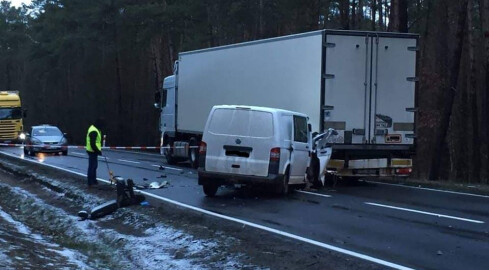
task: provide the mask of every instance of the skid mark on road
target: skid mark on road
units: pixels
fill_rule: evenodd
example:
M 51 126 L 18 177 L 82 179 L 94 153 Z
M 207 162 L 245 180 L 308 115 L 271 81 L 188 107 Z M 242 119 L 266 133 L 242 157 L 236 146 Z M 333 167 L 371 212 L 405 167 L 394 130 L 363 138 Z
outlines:
M 458 217 L 440 214 L 431 212 L 427 212 L 418 210 L 411 209 L 398 207 L 380 204 L 368 202 L 365 202 L 365 204 L 375 206 L 393 209 L 398 210 L 411 212 L 428 215 L 458 220 L 475 223 L 482 224 L 486 223 L 483 221 L 469 219 Z

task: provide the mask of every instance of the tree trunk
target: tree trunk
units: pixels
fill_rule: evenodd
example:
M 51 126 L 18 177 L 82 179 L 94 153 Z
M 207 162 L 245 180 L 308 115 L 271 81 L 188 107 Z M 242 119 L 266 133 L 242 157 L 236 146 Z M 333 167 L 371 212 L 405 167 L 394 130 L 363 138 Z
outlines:
M 399 0 L 391 0 L 390 12 L 389 17 L 388 31 L 390 32 L 399 31 Z
M 340 0 L 339 4 L 340 18 L 340 22 L 342 29 L 347 30 L 349 29 L 349 9 L 350 5 L 349 4 L 349 0 Z
M 371 29 L 372 31 L 376 31 L 376 22 L 377 4 L 377 0 L 372 0 L 371 5 Z
M 378 4 L 379 16 L 379 29 L 380 31 L 384 30 L 383 24 L 384 18 L 383 5 L 383 1 L 381 0 L 379 0 Z
M 487 123 L 489 123 L 489 80 L 489 0 L 480 0 L 480 16 L 482 24 L 482 38 L 484 46 L 484 59 L 483 63 L 484 69 L 484 77 L 483 90 L 481 95 L 483 100 L 482 111 L 482 117 L 481 122 L 485 124 L 483 124 L 482 137 L 485 138 L 485 143 L 483 144 L 482 151 L 483 155 L 482 158 L 483 164 L 482 177 L 486 183 L 489 183 L 489 159 L 488 155 L 489 147 L 489 127 Z
M 476 75 L 475 58 L 474 54 L 475 48 L 473 33 L 473 17 L 475 13 L 474 10 L 474 0 L 469 0 L 468 5 L 467 35 L 468 43 L 469 67 L 468 94 L 468 108 L 471 118 L 471 132 L 472 140 L 469 149 L 471 154 L 469 162 L 469 179 L 474 180 L 480 178 L 480 153 L 479 124 L 479 117 L 478 119 L 479 108 L 477 100 L 477 93 L 476 89 L 477 85 Z
M 457 22 L 456 45 L 453 57 L 453 63 L 449 74 L 450 79 L 449 88 L 447 91 L 442 115 L 440 121 L 440 126 L 435 140 L 433 160 L 432 160 L 429 179 L 432 180 L 438 180 L 440 176 L 440 169 L 442 155 L 440 154 L 446 141 L 447 135 L 452 114 L 453 105 L 455 93 L 457 89 L 459 75 L 464 38 L 465 31 L 466 27 L 467 13 L 468 0 L 461 0 L 458 15 L 459 13 L 458 24 Z
M 362 28 L 364 17 L 364 0 L 358 0 L 358 11 L 356 12 L 357 16 L 357 21 L 356 25 L 357 25 L 359 29 L 363 29 Z
M 399 22 L 399 26 L 398 31 L 402 33 L 407 33 L 408 31 L 408 5 L 407 1 L 409 0 L 398 0 L 398 10 Z
M 352 0 L 351 7 L 351 29 L 356 29 L 356 24 L 357 20 L 356 15 L 356 0 Z

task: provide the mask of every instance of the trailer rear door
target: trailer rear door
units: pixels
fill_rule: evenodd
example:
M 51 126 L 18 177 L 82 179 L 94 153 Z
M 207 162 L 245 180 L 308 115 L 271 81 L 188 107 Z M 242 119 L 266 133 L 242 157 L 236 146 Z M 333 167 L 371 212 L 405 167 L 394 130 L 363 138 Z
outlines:
M 324 77 L 325 81 L 324 110 L 324 129 L 332 128 L 336 129 L 341 137 L 346 138 L 345 141 L 356 144 L 365 143 L 367 139 L 369 100 L 368 94 L 368 70 L 371 66 L 370 43 L 367 36 L 326 35 L 326 45 L 325 73 Z
M 324 129 L 333 128 L 339 132 L 340 143 L 349 144 L 398 144 L 413 145 L 414 130 L 416 54 L 417 39 L 415 35 L 382 34 L 371 32 L 327 32 L 325 36 L 324 49 L 324 66 L 323 70 L 324 88 L 323 102 L 324 116 Z
M 397 38 L 385 37 L 372 37 L 373 49 L 372 76 L 372 112 L 370 116 L 370 139 L 372 144 L 412 144 L 414 132 L 414 107 L 415 101 L 416 39 Z

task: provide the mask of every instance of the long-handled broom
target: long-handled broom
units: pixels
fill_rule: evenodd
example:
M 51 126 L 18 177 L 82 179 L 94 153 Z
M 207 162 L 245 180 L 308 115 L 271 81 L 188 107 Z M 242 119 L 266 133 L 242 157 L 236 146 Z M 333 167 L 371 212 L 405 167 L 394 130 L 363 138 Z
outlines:
M 114 179 L 114 175 L 112 170 L 110 170 L 109 165 L 107 159 L 107 157 L 106 156 L 102 156 L 104 157 L 107 168 L 109 175 L 110 184 L 114 184 L 114 185 L 116 184 L 116 180 Z

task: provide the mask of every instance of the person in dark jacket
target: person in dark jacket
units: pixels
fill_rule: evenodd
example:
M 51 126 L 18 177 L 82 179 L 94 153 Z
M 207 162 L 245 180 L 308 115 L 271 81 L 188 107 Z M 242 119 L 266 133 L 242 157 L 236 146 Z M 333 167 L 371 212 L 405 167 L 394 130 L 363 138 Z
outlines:
M 88 169 L 87 176 L 87 183 L 89 187 L 93 185 L 98 185 L 96 174 L 97 169 L 98 165 L 98 156 L 103 154 L 101 153 L 102 146 L 102 135 L 100 129 L 104 129 L 105 123 L 103 119 L 100 118 L 95 121 L 94 125 L 91 125 L 88 130 L 86 138 L 86 150 L 89 157 Z

